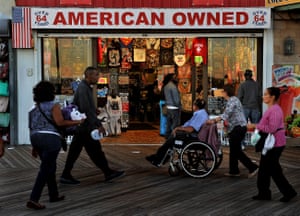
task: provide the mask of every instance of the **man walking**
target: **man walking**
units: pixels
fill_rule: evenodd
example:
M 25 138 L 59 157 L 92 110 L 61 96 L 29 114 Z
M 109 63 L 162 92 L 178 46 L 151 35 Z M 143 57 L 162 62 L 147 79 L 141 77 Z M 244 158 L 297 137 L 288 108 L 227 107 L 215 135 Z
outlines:
M 105 130 L 102 126 L 101 122 L 97 117 L 97 110 L 96 105 L 93 98 L 93 90 L 92 86 L 98 83 L 99 73 L 96 68 L 92 67 L 87 67 L 84 73 L 85 79 L 81 81 L 75 93 L 73 103 L 78 106 L 78 110 L 82 113 L 86 114 L 87 118 L 78 128 L 74 136 L 71 144 L 69 150 L 64 170 L 60 179 L 60 183 L 67 184 L 79 184 L 80 182 L 71 176 L 71 171 L 76 161 L 80 154 L 83 147 L 85 147 L 87 153 L 96 166 L 101 169 L 104 173 L 105 177 L 105 181 L 111 181 L 111 180 L 124 175 L 124 171 L 118 171 L 112 170 L 109 166 L 105 155 L 102 150 L 101 143 L 97 140 L 93 139 L 90 134 L 92 130 L 97 129 L 104 134 Z

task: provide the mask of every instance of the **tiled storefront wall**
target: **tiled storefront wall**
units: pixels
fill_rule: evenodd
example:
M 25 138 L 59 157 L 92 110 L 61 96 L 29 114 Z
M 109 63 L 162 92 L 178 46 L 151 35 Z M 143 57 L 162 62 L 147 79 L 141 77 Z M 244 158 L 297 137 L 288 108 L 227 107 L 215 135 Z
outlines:
M 274 23 L 273 27 L 274 31 L 274 64 L 300 64 L 300 36 L 299 38 L 300 32 L 300 15 L 298 14 L 291 14 L 280 12 L 282 13 L 276 13 L 274 16 Z M 284 40 L 288 37 L 292 37 L 290 38 L 294 40 L 294 54 L 290 55 L 285 55 L 284 52 Z

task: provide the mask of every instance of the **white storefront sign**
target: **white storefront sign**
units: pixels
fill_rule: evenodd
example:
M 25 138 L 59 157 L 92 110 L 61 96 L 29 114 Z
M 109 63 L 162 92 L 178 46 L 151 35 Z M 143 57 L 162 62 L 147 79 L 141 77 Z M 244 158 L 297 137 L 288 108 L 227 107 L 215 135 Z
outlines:
M 270 8 L 196 8 L 192 9 L 188 8 L 174 9 L 140 8 L 139 9 L 133 8 L 120 9 L 102 8 L 32 8 L 31 15 L 31 19 L 32 29 L 119 29 L 193 29 L 197 28 L 204 29 L 267 29 L 271 27 L 271 12 Z

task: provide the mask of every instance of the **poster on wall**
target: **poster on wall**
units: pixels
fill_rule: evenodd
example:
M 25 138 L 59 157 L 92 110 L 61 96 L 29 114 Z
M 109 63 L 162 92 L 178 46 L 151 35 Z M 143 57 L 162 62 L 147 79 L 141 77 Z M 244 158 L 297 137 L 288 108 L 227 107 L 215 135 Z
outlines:
M 272 70 L 272 85 L 280 88 L 281 89 L 281 93 L 279 103 L 283 111 L 285 118 L 290 115 L 292 114 L 290 113 L 296 112 L 300 115 L 300 65 L 273 65 Z

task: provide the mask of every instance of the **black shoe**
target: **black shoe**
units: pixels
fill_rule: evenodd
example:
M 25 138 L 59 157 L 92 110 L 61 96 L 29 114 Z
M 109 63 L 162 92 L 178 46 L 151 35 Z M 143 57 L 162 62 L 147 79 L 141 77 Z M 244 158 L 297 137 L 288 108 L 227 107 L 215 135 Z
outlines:
M 61 201 L 65 199 L 65 196 L 63 195 L 61 196 L 60 196 L 52 198 L 49 199 L 49 202 L 57 202 Z
M 61 176 L 60 179 L 60 183 L 63 184 L 75 185 L 79 185 L 80 183 L 81 182 L 77 180 L 72 177 L 73 176 L 65 177 Z
M 146 156 L 146 160 L 148 161 L 153 165 L 158 168 L 160 167 L 160 164 L 155 161 L 155 156 L 153 155 L 149 156 Z
M 111 174 L 106 176 L 105 179 L 106 182 L 112 181 L 114 179 L 121 177 L 125 175 L 125 171 L 113 171 Z
M 252 199 L 255 200 L 271 200 L 271 195 L 255 195 L 257 196 L 253 196 Z
M 297 192 L 296 192 L 292 193 L 292 194 L 288 196 L 283 196 L 281 199 L 280 197 L 280 202 L 288 202 L 292 199 L 297 196 Z

